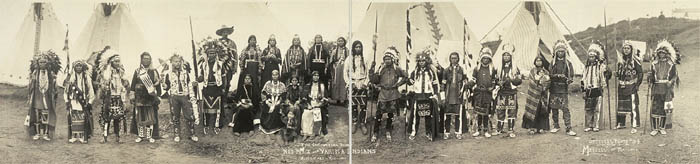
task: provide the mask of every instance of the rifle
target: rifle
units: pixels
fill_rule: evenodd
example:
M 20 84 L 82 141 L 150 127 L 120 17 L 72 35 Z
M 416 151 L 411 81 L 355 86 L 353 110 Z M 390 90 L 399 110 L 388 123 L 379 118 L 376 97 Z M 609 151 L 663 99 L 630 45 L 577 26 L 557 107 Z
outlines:
M 193 30 L 191 15 L 189 18 L 190 31 L 191 35 L 191 40 L 192 58 L 193 64 L 192 64 L 194 72 L 195 78 L 196 80 L 199 76 L 198 66 L 197 57 L 196 46 L 195 46 Z M 200 91 L 199 88 L 201 86 L 197 85 L 193 90 L 195 96 L 196 102 L 197 100 L 196 105 L 192 105 L 195 106 L 199 106 L 200 101 L 202 96 Z M 195 109 L 192 110 L 199 110 L 199 108 Z M 203 112 L 199 112 L 197 113 L 201 113 Z
M 195 78 L 199 77 L 198 74 L 199 74 L 198 67 L 196 48 L 194 40 L 192 23 L 191 15 L 189 18 L 190 31 L 191 35 L 191 47 L 192 51 L 193 65 L 192 65 L 194 70 Z M 198 100 L 200 96 L 197 92 L 198 92 L 198 90 L 193 91 L 196 92 L 195 94 L 197 98 Z

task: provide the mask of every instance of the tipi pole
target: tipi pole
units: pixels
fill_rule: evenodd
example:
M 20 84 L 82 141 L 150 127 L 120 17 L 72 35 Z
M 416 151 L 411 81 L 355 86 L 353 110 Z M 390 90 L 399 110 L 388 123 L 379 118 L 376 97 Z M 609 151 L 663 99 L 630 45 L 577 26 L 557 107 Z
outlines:
M 583 50 L 585 50 L 585 46 L 581 43 L 566 25 L 554 10 L 549 4 L 548 2 L 544 2 L 550 9 L 555 16 L 565 28 L 567 31 Z
M 42 24 L 41 23 L 43 19 L 42 12 L 43 8 L 42 3 L 37 2 L 37 3 L 32 4 L 34 5 L 34 12 L 35 30 L 35 34 L 34 51 L 34 55 L 38 55 L 40 52 L 40 46 L 41 32 L 41 28 Z
M 611 112 L 611 105 L 610 90 L 610 86 L 608 82 L 608 79 L 606 79 L 606 83 L 608 83 L 608 85 L 606 85 L 607 92 L 608 108 L 608 116 L 609 129 L 612 129 L 612 125 L 611 118 L 612 117 Z M 605 51 L 607 51 L 607 46 L 608 42 L 607 33 L 605 30 L 605 44 L 604 48 L 605 58 L 606 66 L 609 62 L 609 55 Z M 607 29 L 607 16 L 605 8 L 604 9 L 604 29 Z
M 488 35 L 489 37 L 489 34 L 505 20 L 505 18 L 507 18 L 512 12 L 513 11 L 523 2 L 519 2 L 500 20 L 499 21 L 498 23 L 485 34 L 480 41 L 483 41 Z

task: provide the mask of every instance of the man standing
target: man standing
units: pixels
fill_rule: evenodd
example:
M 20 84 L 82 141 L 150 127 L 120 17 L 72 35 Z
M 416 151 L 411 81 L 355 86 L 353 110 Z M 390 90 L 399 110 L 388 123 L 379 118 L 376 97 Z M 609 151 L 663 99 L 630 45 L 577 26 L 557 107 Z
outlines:
M 55 102 L 57 93 L 56 86 L 56 75 L 61 68 L 60 60 L 56 54 L 50 50 L 36 54 L 31 62 L 30 70 L 29 97 L 29 113 L 25 120 L 25 126 L 28 126 L 29 135 L 33 135 L 32 139 L 35 140 L 42 139 L 50 142 L 52 136 L 54 135 L 56 119 L 55 108 Z
M 442 83 L 446 92 L 445 96 L 444 124 L 444 139 L 449 139 L 450 127 L 455 128 L 455 137 L 458 139 L 462 139 L 462 133 L 468 130 L 468 125 L 464 124 L 466 121 L 466 112 L 464 108 L 466 104 L 463 104 L 465 96 L 466 89 L 465 85 L 468 79 L 466 75 L 466 71 L 459 63 L 460 54 L 456 52 L 452 52 L 450 55 L 450 65 L 443 73 L 443 79 Z
M 222 63 L 217 58 L 218 54 L 222 52 L 222 46 L 218 41 L 214 40 L 205 41 L 201 51 L 204 53 L 204 60 L 198 62 L 199 71 L 197 79 L 198 85 L 202 88 L 201 92 L 203 96 L 203 106 L 202 106 L 204 113 L 204 135 L 208 134 L 209 131 L 213 129 L 214 134 L 220 133 L 222 109 L 223 107 L 222 101 L 225 88 L 224 87 L 224 76 L 225 72 L 222 68 Z
M 134 119 L 135 125 L 132 122 L 132 127 L 136 126 L 138 131 L 138 138 L 134 141 L 138 143 L 142 141 L 144 137 L 151 143 L 156 142 L 153 137 L 154 131 L 158 130 L 157 125 L 157 115 L 158 105 L 160 102 L 158 95 L 161 95 L 160 76 L 156 69 L 151 66 L 151 55 L 147 52 L 145 52 L 140 55 L 141 62 L 140 66 L 134 73 L 130 90 L 134 93 L 130 98 L 133 105 L 135 105 Z
M 72 143 L 79 141 L 82 143 L 87 143 L 89 138 L 92 134 L 92 117 L 91 113 L 93 101 L 95 97 L 92 84 L 92 79 L 87 72 L 88 72 L 88 66 L 86 62 L 81 60 L 73 62 L 73 71 L 69 74 L 64 83 L 65 90 L 64 97 L 68 111 L 68 126 L 70 138 L 68 142 Z
M 226 80 L 224 84 L 226 89 L 230 88 L 230 82 L 233 76 L 237 72 L 238 66 L 238 61 L 237 46 L 234 41 L 228 38 L 228 35 L 232 34 L 234 30 L 234 26 L 228 27 L 224 25 L 224 26 L 216 31 L 216 34 L 220 36 L 219 41 L 222 45 L 222 53 L 219 54 L 219 60 L 222 60 L 225 72 L 226 72 Z
M 236 85 L 237 83 L 231 84 L 231 80 L 233 79 L 233 75 L 237 72 L 238 66 L 238 61 L 237 46 L 234 41 L 227 37 L 234 32 L 234 26 L 229 27 L 222 24 L 222 27 L 215 32 L 215 33 L 222 38 L 218 39 L 222 46 L 222 51 L 219 55 L 218 59 L 222 64 L 223 75 L 225 78 L 223 85 L 224 91 L 224 95 L 228 95 L 231 93 L 230 90 L 233 90 L 232 85 Z M 230 116 L 232 116 L 234 111 L 233 106 L 234 106 L 232 100 L 229 98 L 233 96 L 224 96 L 222 100 L 224 104 L 225 114 L 226 117 L 222 117 L 222 120 L 226 122 L 230 122 Z
M 600 118 L 600 111 L 603 105 L 602 99 L 603 89 L 607 84 L 607 80 L 611 74 L 607 69 L 605 62 L 605 58 L 604 51 L 601 45 L 597 43 L 590 44 L 588 51 L 588 58 L 581 83 L 582 90 L 584 93 L 583 97 L 585 101 L 585 127 L 584 132 L 592 131 L 597 132 L 599 131 Z
M 109 55 L 105 63 L 100 63 L 99 69 L 101 71 L 99 75 L 101 79 L 97 80 L 101 83 L 100 92 L 101 94 L 103 107 L 100 116 L 100 122 L 103 129 L 103 137 L 102 144 L 107 142 L 108 133 L 110 125 L 113 126 L 116 137 L 116 142 L 120 143 L 119 137 L 120 123 L 124 122 L 126 110 L 124 104 L 127 98 L 128 90 L 126 89 L 130 82 L 124 77 L 125 73 L 123 66 L 121 63 L 120 56 L 114 51 L 109 50 L 103 53 Z
M 368 104 L 367 104 L 369 84 L 368 70 L 364 61 L 363 50 L 363 44 L 358 40 L 353 42 L 352 47 L 352 56 L 345 61 L 344 67 L 345 80 L 347 84 L 352 84 L 351 90 L 352 94 L 352 119 L 353 123 L 352 132 L 354 135 L 359 125 L 359 127 L 363 134 L 367 134 L 366 122 L 367 108 Z
M 405 83 L 407 76 L 405 72 L 395 62 L 398 58 L 398 52 L 395 47 L 392 46 L 387 49 L 383 58 L 383 63 L 378 72 L 373 71 L 377 63 L 373 62 L 370 69 L 370 76 L 371 82 L 379 88 L 379 93 L 377 101 L 378 103 L 378 107 L 375 115 L 374 116 L 375 121 L 374 130 L 375 134 L 379 132 L 379 128 L 383 115 L 387 114 L 386 129 L 386 138 L 391 141 L 392 122 L 394 114 L 397 110 L 397 106 L 398 101 L 401 96 L 397 88 Z M 371 142 L 376 142 L 376 135 L 372 135 Z
M 171 121 L 173 124 L 174 128 L 173 128 L 175 136 L 174 141 L 178 143 L 181 139 L 180 132 L 180 115 L 182 114 L 186 122 L 186 126 L 190 133 L 190 139 L 195 142 L 199 141 L 195 131 L 195 126 L 199 121 L 199 112 L 194 104 L 196 105 L 196 97 L 194 94 L 194 82 L 190 77 L 190 68 L 188 63 L 183 65 L 184 61 L 183 57 L 177 54 L 172 54 L 174 55 L 169 59 L 172 66 L 172 71 L 165 75 L 163 86 L 163 90 L 167 91 L 170 95 L 169 100 L 171 112 Z
M 651 70 L 649 78 L 649 82 L 652 86 L 651 97 L 652 102 L 651 107 L 651 126 L 652 130 L 651 135 L 654 136 L 660 133 L 663 135 L 668 134 L 665 130 L 670 123 L 669 115 L 673 110 L 673 104 L 672 100 L 674 97 L 673 86 L 678 85 L 679 81 L 676 64 L 678 64 L 678 57 L 674 48 L 667 40 L 661 40 L 656 49 L 657 54 L 656 58 L 652 63 Z
M 568 56 L 568 49 L 565 41 L 559 39 L 554 45 L 554 61 L 550 68 L 551 76 L 549 106 L 552 111 L 552 119 L 554 123 L 554 128 L 550 130 L 551 133 L 555 133 L 559 131 L 559 122 L 558 115 L 560 110 L 562 111 L 567 135 L 574 136 L 576 135 L 571 126 L 571 118 L 568 105 L 568 87 L 573 81 L 574 70 L 571 62 L 566 59 Z
M 475 133 L 472 134 L 473 138 L 479 136 L 482 131 L 486 138 L 491 138 L 490 129 L 491 129 L 490 118 L 493 113 L 493 100 L 498 89 L 497 80 L 497 71 L 491 63 L 492 61 L 492 51 L 488 48 L 484 48 L 481 52 L 480 62 L 474 70 L 472 75 L 475 79 L 470 82 L 469 86 L 473 86 L 474 90 L 473 104 L 477 119 L 478 128 Z
M 228 38 L 228 36 L 234 32 L 234 26 L 228 27 L 224 25 L 220 29 L 216 31 L 216 34 L 220 36 L 219 41 L 222 43 L 223 47 L 224 54 L 230 58 L 225 62 L 231 65 L 227 74 L 227 79 L 228 77 L 230 81 L 230 76 L 236 73 L 238 65 L 237 62 L 238 58 L 237 51 L 237 46 L 234 41 Z
M 416 55 L 417 64 L 415 70 L 410 74 L 409 83 L 411 86 L 408 93 L 413 100 L 412 108 L 409 120 L 410 132 L 409 140 L 414 140 L 420 124 L 420 119 L 423 118 L 425 122 L 425 135 L 429 141 L 433 141 L 433 139 L 437 134 L 436 121 L 439 116 L 437 110 L 438 106 L 437 102 L 438 90 L 438 80 L 437 73 L 431 69 L 430 62 L 430 54 L 433 54 L 431 50 L 426 50 Z
M 627 41 L 625 41 L 622 48 L 622 57 L 618 57 L 617 71 L 616 76 L 618 79 L 617 114 L 616 120 L 617 124 L 616 129 L 624 129 L 626 126 L 626 115 L 631 113 L 631 126 L 632 128 L 631 133 L 636 133 L 637 129 L 636 128 L 640 126 L 639 100 L 638 91 L 643 79 L 643 72 L 641 64 L 638 58 L 634 54 L 634 47 Z
M 504 132 L 503 129 L 506 123 L 508 125 L 507 130 L 508 136 L 512 138 L 516 136 L 514 132 L 514 127 L 518 109 L 517 96 L 517 88 L 522 82 L 519 68 L 513 66 L 512 56 L 514 52 L 514 48 L 512 44 L 505 44 L 503 47 L 504 52 L 502 55 L 502 67 L 498 73 L 499 83 L 498 82 L 499 88 L 496 100 L 496 112 L 498 121 L 497 124 L 497 131 L 492 135 L 498 135 Z

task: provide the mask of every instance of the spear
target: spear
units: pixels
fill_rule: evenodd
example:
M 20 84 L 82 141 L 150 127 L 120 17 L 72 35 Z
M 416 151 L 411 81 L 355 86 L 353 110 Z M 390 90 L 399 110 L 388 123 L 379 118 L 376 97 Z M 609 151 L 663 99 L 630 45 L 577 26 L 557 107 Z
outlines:
M 67 59 L 66 68 L 64 73 L 66 73 L 66 74 L 70 72 L 70 59 L 69 50 L 68 41 L 69 43 L 68 36 L 69 32 L 68 28 L 68 24 L 66 24 L 66 33 L 65 42 L 63 50 L 64 51 L 66 52 Z M 68 86 L 63 86 L 66 87 Z
M 377 11 L 375 11 L 375 28 L 373 38 L 373 48 L 372 46 L 373 52 L 373 64 L 376 63 L 377 38 L 378 39 L 377 33 L 378 27 L 377 29 L 378 15 Z M 368 137 L 369 137 L 369 141 L 371 142 L 371 137 L 375 135 L 374 132 L 374 126 L 377 122 L 375 117 L 371 117 L 371 122 L 373 123 L 369 126 L 370 130 Z M 375 101 L 372 103 L 368 103 L 369 114 L 372 115 L 376 115 L 374 112 L 377 104 L 376 100 L 369 100 L 371 101 Z M 371 99 L 374 99 L 373 96 L 375 94 L 374 91 L 372 91 L 370 94 Z M 374 68 L 375 67 L 370 68 L 373 70 Z M 375 72 L 369 72 L 372 74 Z M 370 90 L 374 90 L 371 88 L 370 86 Z M 364 120 L 367 121 L 367 119 Z

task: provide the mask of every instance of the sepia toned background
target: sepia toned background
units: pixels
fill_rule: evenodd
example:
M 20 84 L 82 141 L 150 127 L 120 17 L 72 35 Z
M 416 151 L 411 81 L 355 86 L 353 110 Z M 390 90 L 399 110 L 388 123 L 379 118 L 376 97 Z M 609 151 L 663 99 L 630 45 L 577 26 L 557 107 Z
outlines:
M 101 145 L 94 138 L 89 145 L 66 144 L 64 106 L 59 104 L 58 138 L 49 143 L 32 142 L 26 135 L 22 123 L 26 110 L 26 89 L 22 87 L 28 80 L 17 77 L 28 75 L 29 55 L 24 38 L 34 29 L 21 29 L 33 1 L 0 0 L 0 69 L 0 112 L 4 113 L 0 118 L 0 152 L 5 158 L 0 160 L 6 163 L 94 163 L 104 161 L 118 163 L 219 163 L 224 162 L 243 163 L 247 162 L 296 163 L 348 163 L 347 155 L 335 151 L 346 149 L 349 138 L 353 139 L 353 149 L 365 154 L 353 154 L 353 163 L 432 163 L 439 162 L 462 163 L 556 163 L 560 162 L 575 163 L 700 163 L 700 127 L 697 122 L 700 112 L 695 110 L 700 93 L 692 89 L 697 85 L 698 56 L 700 52 L 700 0 L 546 0 L 558 18 L 553 19 L 559 32 L 571 43 L 572 51 L 581 57 L 584 50 L 573 40 L 572 33 L 586 47 L 594 40 L 607 41 L 612 57 L 624 39 L 646 42 L 646 50 L 655 48 L 657 40 L 668 39 L 676 43 L 683 53 L 683 62 L 679 67 L 682 85 L 676 90 L 674 128 L 669 135 L 652 137 L 645 133 L 629 134 L 629 130 L 612 130 L 605 128 L 599 133 L 583 133 L 583 102 L 580 92 L 570 93 L 572 120 L 579 137 L 568 137 L 561 133 L 529 136 L 520 126 L 525 94 L 519 93 L 520 109 L 516 126 L 518 137 L 514 139 L 495 137 L 489 139 L 466 137 L 462 140 L 442 140 L 430 142 L 423 138 L 410 141 L 403 137 L 403 113 L 395 123 L 395 139 L 391 142 L 368 143 L 366 136 L 359 133 L 348 135 L 348 116 L 345 107 L 333 106 L 331 112 L 331 133 L 325 145 L 294 144 L 288 147 L 277 145 L 264 137 L 231 139 L 230 134 L 207 138 L 198 143 L 185 142 L 177 144 L 167 137 L 152 145 L 134 144 L 128 137 L 122 145 L 109 144 Z M 120 1 L 128 6 L 129 28 L 122 34 L 125 47 L 121 48 L 128 69 L 135 69 L 140 52 L 149 51 L 156 59 L 166 59 L 174 53 L 184 54 L 186 61 L 191 61 L 189 17 L 191 16 L 195 43 L 207 37 L 218 37 L 214 32 L 223 25 L 234 26 L 235 32 L 230 36 L 241 50 L 245 46 L 249 35 L 256 35 L 259 47 L 266 47 L 268 38 L 274 33 L 281 51 L 286 51 L 294 34 L 299 35 L 305 48 L 309 47 L 315 34 L 321 34 L 326 41 L 333 41 L 342 36 L 348 38 L 348 42 L 362 40 L 367 64 L 371 63 L 374 18 L 380 17 L 378 53 L 382 54 L 388 45 L 396 46 L 402 54 L 407 54 L 405 44 L 405 7 L 422 1 L 392 0 L 276 0 L 266 1 L 244 0 L 220 0 L 206 1 L 184 0 L 154 0 L 150 1 Z M 510 0 L 447 0 L 430 2 L 450 6 L 449 13 L 443 15 L 455 37 L 464 35 L 461 20 L 467 20 L 469 41 L 463 48 L 459 37 L 456 46 L 442 46 L 436 59 L 446 64 L 442 50 L 476 52 L 483 46 L 498 48 L 499 39 L 505 35 L 513 20 L 513 13 L 508 13 L 522 1 Z M 99 49 L 85 47 L 87 43 L 81 42 L 92 35 L 90 21 L 100 1 L 69 0 L 65 1 L 43 1 L 51 4 L 57 20 L 57 28 L 52 30 L 54 36 L 50 46 L 63 58 L 67 55 L 62 50 L 67 29 L 71 60 L 86 59 L 90 53 Z M 371 5 L 396 6 L 394 16 L 372 13 Z M 418 50 L 430 44 L 419 39 L 420 33 L 415 33 L 414 49 Z M 646 82 L 640 88 L 640 98 L 646 98 Z M 645 99 L 640 103 L 642 113 L 648 112 Z M 607 127 L 607 101 L 602 116 Z M 161 111 L 167 111 L 168 103 L 161 103 Z M 298 153 L 303 149 L 316 151 L 310 154 Z M 169 118 L 169 112 L 161 112 L 161 118 Z M 164 126 L 168 126 L 167 119 L 160 119 Z M 610 90 L 614 102 L 615 89 Z M 649 120 L 643 114 L 641 120 Z M 648 70 L 648 61 L 643 69 Z M 520 87 L 521 92 L 528 88 Z

